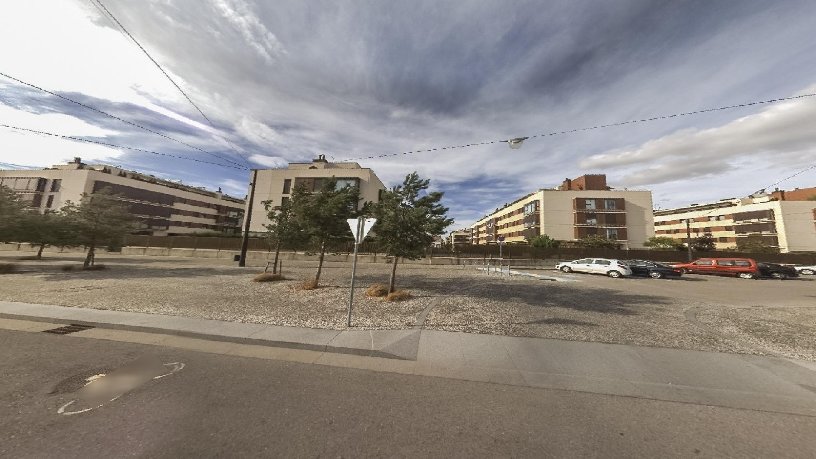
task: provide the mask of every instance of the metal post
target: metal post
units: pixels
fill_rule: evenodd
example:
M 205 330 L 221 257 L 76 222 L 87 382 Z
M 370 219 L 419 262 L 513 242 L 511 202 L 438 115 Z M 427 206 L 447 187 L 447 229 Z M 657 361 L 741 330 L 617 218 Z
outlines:
M 693 258 L 692 246 L 691 242 L 690 219 L 686 219 L 685 222 L 686 222 L 687 242 L 687 254 L 688 262 L 691 262 Z
M 244 230 L 242 240 L 241 250 L 239 262 L 239 267 L 246 267 L 246 257 L 248 248 L 249 236 L 249 231 L 251 220 L 253 205 L 255 190 L 257 179 L 257 169 L 253 169 L 252 180 L 250 184 L 250 192 L 247 210 L 244 221 Z
M 355 237 L 352 271 L 350 293 L 347 320 L 347 326 L 351 327 L 352 310 L 354 291 L 355 277 L 359 242 L 363 229 L 364 218 L 360 217 L 359 216 L 357 224 L 357 231 Z

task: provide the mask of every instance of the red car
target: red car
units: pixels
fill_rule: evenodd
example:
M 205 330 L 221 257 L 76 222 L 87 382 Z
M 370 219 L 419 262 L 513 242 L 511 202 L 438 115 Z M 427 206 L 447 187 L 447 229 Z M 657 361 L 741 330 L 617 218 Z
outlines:
M 704 274 L 734 276 L 749 279 L 758 278 L 760 273 L 757 263 L 754 259 L 746 258 L 701 258 L 689 263 L 674 264 L 673 267 L 680 269 L 685 273 Z

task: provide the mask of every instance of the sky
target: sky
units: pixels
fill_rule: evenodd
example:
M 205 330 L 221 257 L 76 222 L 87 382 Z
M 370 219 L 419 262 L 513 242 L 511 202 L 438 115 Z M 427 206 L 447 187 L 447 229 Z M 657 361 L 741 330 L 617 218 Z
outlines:
M 220 0 L 101 0 L 103 4 L 164 69 L 208 119 L 193 106 L 101 8 L 90 0 L 7 0 L 0 18 L 0 74 L 0 123 L 104 143 L 84 143 L 0 126 L 0 164 L 45 167 L 81 156 L 85 162 L 108 163 L 244 197 L 251 168 L 278 167 L 323 155 L 340 160 L 537 135 L 515 150 L 502 143 L 357 160 L 392 187 L 413 171 L 431 180 L 432 189 L 442 191 L 458 229 L 522 195 L 588 173 L 606 173 L 613 188 L 650 189 L 657 209 L 747 195 L 770 186 L 785 188 L 816 186 L 816 168 L 776 185 L 778 181 L 814 164 L 816 153 L 816 96 L 558 135 L 549 133 L 756 101 L 816 93 L 816 1 L 699 0 L 538 1 L 482 0 L 387 2 L 382 1 Z M 89 107 L 120 117 L 113 120 Z M 54 93 L 19 83 L 8 76 Z

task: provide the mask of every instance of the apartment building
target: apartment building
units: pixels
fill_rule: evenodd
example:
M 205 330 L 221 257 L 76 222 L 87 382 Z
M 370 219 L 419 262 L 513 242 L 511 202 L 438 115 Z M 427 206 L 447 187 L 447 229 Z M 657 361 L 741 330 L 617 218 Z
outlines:
M 245 200 L 231 197 L 219 192 L 215 192 L 108 165 L 89 165 L 82 162 L 80 158 L 75 158 L 72 162 L 39 170 L 0 170 L 0 184 L 17 192 L 28 206 L 42 212 L 60 209 L 67 201 L 79 202 L 83 193 L 91 193 L 107 188 L 122 196 L 122 200 L 137 219 L 137 226 L 132 233 L 160 236 L 169 235 L 180 235 L 198 232 L 217 232 L 227 234 L 239 233 L 244 211 Z
M 287 168 L 258 170 L 250 225 L 250 233 L 262 233 L 266 231 L 265 224 L 270 223 L 264 203 L 268 202 L 275 207 L 289 200 L 294 189 L 302 184 L 310 192 L 319 190 L 325 179 L 336 178 L 338 187 L 355 186 L 360 190 L 360 208 L 366 202 L 379 202 L 381 192 L 387 188 L 370 168 L 362 168 L 357 162 L 330 162 L 326 160 L 325 155 L 320 155 L 309 163 L 289 163 Z
M 625 248 L 640 248 L 649 237 L 654 235 L 651 191 L 616 190 L 608 186 L 605 174 L 594 174 L 566 180 L 557 189 L 541 189 L 524 196 L 500 208 L 476 222 L 472 228 L 472 239 L 474 244 L 485 244 L 496 243 L 502 236 L 505 243 L 524 242 L 530 238 L 544 234 L 558 240 L 573 241 L 590 236 L 600 236 L 617 241 Z
M 695 204 L 685 207 L 654 211 L 655 235 L 666 236 L 685 242 L 687 235 L 686 221 L 688 220 L 692 238 L 709 235 L 715 240 L 717 249 L 732 249 L 740 247 L 750 241 L 758 241 L 772 247 L 777 247 L 782 252 L 816 251 L 816 188 L 808 188 L 788 191 L 778 190 L 768 194 L 745 198 L 731 198 L 705 204 Z
M 471 228 L 465 228 L 458 230 L 452 231 L 448 236 L 448 242 L 453 246 L 471 244 Z

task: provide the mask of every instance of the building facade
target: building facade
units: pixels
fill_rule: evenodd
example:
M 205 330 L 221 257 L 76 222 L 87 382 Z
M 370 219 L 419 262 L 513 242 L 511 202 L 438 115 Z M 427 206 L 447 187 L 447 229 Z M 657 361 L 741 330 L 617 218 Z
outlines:
M 75 158 L 73 162 L 39 170 L 0 170 L 0 186 L 8 187 L 20 195 L 27 206 L 43 212 L 59 209 L 69 201 L 79 203 L 83 193 L 91 194 L 107 187 L 120 196 L 137 220 L 137 226 L 132 233 L 158 236 L 208 232 L 228 234 L 239 234 L 244 210 L 245 200 L 230 197 L 220 192 L 214 192 L 107 165 L 90 165 L 82 163 L 81 158 Z
M 448 236 L 448 243 L 454 247 L 458 245 L 467 245 L 472 243 L 471 238 L 471 228 L 465 228 L 458 230 L 452 231 Z
M 279 206 L 290 199 L 295 188 L 303 184 L 309 192 L 319 190 L 324 180 L 333 178 L 337 179 L 337 187 L 350 186 L 359 187 L 361 202 L 358 204 L 360 208 L 365 202 L 378 202 L 382 191 L 387 189 L 370 168 L 362 168 L 357 162 L 330 162 L 326 160 L 324 155 L 320 155 L 310 163 L 290 163 L 286 169 L 272 169 L 258 170 L 257 175 L 250 227 L 250 233 L 262 233 L 266 231 L 265 225 L 269 223 L 268 214 L 265 206 L 267 202 L 274 206 Z
M 766 195 L 740 199 L 725 199 L 718 202 L 672 209 L 655 211 L 655 235 L 675 238 L 680 242 L 685 242 L 687 237 L 687 219 L 692 238 L 709 235 L 713 238 L 717 249 L 736 249 L 750 242 L 759 242 L 764 245 L 777 248 L 782 252 L 816 251 L 816 191 L 816 187 L 789 191 L 776 191 Z
M 619 242 L 622 247 L 631 248 L 643 247 L 644 242 L 654 235 L 651 191 L 615 190 L 607 186 L 605 175 L 587 175 L 574 179 L 567 179 L 558 189 L 542 189 L 524 196 L 484 217 L 472 226 L 472 240 L 474 244 L 485 244 L 496 243 L 502 236 L 505 243 L 524 242 L 533 237 L 545 234 L 557 240 L 574 241 L 590 236 L 601 236 Z

